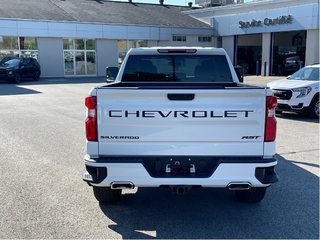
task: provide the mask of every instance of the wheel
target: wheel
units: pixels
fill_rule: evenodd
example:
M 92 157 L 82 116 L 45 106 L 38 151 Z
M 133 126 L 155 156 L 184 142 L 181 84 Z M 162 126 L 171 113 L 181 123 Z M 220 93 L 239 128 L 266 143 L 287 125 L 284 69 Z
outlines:
M 38 71 L 36 71 L 33 77 L 33 80 L 38 81 L 40 77 L 40 72 Z
M 319 103 L 319 94 L 317 94 L 312 100 L 310 105 L 308 109 L 308 113 L 310 117 L 315 118 L 319 118 L 319 113 L 320 111 L 319 106 L 320 108 Z
M 282 114 L 283 111 L 281 110 L 276 110 L 275 113 L 278 114 Z
M 13 80 L 14 83 L 19 84 L 21 81 L 21 77 L 19 73 L 16 73 Z
M 94 187 L 93 185 L 93 190 L 95 198 L 101 203 L 113 203 L 120 199 L 121 193 L 121 189 L 112 189 L 109 187 Z
M 254 187 L 256 188 L 252 188 L 249 190 L 237 190 L 235 191 L 236 197 L 237 200 L 242 202 L 255 203 L 260 202 L 264 198 L 266 191 L 266 187 Z

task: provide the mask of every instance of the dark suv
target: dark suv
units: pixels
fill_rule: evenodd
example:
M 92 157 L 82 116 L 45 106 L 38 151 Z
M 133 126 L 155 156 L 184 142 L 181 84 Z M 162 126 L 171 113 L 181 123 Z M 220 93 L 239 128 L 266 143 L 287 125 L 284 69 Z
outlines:
M 0 80 L 8 80 L 15 83 L 20 83 L 22 78 L 32 78 L 35 80 L 39 80 L 40 74 L 41 76 L 41 71 L 40 66 L 36 59 L 29 57 L 4 57 L 0 62 Z
M 290 56 L 292 57 L 287 57 L 284 61 L 284 74 L 286 75 L 291 74 L 297 71 L 302 67 L 303 67 L 300 59 L 300 56 Z M 301 63 L 301 67 L 300 65 Z

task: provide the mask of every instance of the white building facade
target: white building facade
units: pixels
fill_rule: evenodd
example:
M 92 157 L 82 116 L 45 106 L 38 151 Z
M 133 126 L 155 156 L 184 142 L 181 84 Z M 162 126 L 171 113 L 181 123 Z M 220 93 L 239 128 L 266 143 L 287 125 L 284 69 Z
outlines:
M 104 76 L 106 66 L 117 66 L 121 61 L 125 54 L 131 47 L 154 46 L 177 46 L 185 45 L 192 46 L 196 45 L 207 46 L 212 46 L 213 42 L 211 29 L 184 28 L 168 27 L 102 24 L 96 23 L 59 22 L 51 21 L 19 20 L 0 19 L 0 58 L 7 55 L 17 55 L 32 56 L 38 59 L 40 63 L 42 71 L 42 77 L 61 77 L 84 76 Z M 208 37 L 211 39 L 206 41 L 201 41 L 201 37 Z

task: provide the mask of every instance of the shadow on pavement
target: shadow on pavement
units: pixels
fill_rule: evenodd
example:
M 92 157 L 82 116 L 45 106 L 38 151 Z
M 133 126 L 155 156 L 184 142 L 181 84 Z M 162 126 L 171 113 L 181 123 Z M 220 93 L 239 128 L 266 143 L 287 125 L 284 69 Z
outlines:
M 37 94 L 41 93 L 41 92 L 30 89 L 24 88 L 21 86 L 20 86 L 13 84 L 8 84 L 0 86 L 0 96 L 9 95 L 22 95 L 33 94 Z M 6 87 L 3 87 L 4 86 Z
M 281 180 L 268 189 L 265 199 L 259 204 L 248 204 L 236 202 L 233 198 L 232 193 L 224 189 L 193 189 L 185 195 L 180 196 L 173 194 L 167 189 L 141 189 L 135 194 L 126 194 L 122 200 L 115 205 L 100 205 L 101 211 L 116 224 L 109 225 L 108 228 L 122 235 L 124 239 L 160 238 L 164 239 L 217 238 L 270 238 L 274 239 L 281 238 L 319 239 L 319 177 L 293 164 L 288 160 L 278 155 L 278 164 L 277 171 Z
M 305 122 L 308 122 L 319 123 L 319 119 L 309 118 L 311 117 L 306 116 L 306 114 L 302 113 L 294 113 L 284 112 L 281 114 L 277 114 L 276 117 L 278 118 L 290 120 Z
M 18 84 L 3 82 L 0 83 L 0 96 L 3 95 L 15 95 L 32 94 L 41 93 L 41 92 L 34 90 L 26 88 L 24 88 L 24 86 L 29 87 L 27 86 L 48 85 L 70 84 L 87 84 L 89 83 L 103 85 L 107 83 L 103 77 L 89 77 L 85 78 L 83 77 L 81 78 L 66 78 L 44 79 L 38 80 L 40 81 L 26 80 Z
M 309 163 L 301 161 L 295 161 L 291 160 L 290 162 L 304 165 L 313 167 L 318 168 L 320 168 L 320 166 L 317 164 Z

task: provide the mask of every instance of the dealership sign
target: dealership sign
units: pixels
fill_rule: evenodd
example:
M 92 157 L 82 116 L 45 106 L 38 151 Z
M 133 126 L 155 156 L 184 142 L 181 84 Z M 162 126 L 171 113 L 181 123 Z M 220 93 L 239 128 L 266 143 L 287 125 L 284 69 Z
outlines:
M 266 18 L 262 21 L 263 20 L 256 20 L 254 19 L 250 21 L 239 21 L 240 28 L 244 28 L 257 27 L 264 26 L 262 25 L 269 26 L 285 24 L 291 24 L 293 19 L 292 15 L 288 15 L 286 16 L 280 16 L 276 18 Z

